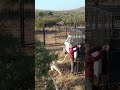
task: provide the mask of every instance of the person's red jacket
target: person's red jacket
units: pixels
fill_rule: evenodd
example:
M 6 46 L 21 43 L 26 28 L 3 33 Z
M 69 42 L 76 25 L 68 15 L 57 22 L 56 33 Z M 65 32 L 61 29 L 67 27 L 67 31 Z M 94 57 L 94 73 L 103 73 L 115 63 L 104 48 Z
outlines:
M 104 53 L 104 51 L 101 51 L 99 55 L 95 57 L 94 58 L 91 54 L 91 51 L 89 51 L 85 56 L 85 77 L 92 77 L 94 75 L 93 64 L 94 66 L 94 61 L 96 61 L 102 58 L 102 57 Z
M 78 46 L 74 46 L 70 48 L 69 49 L 69 55 L 71 59 L 74 59 L 74 52 L 78 51 L 77 50 L 77 47 L 76 50 L 74 50 L 72 49 Z

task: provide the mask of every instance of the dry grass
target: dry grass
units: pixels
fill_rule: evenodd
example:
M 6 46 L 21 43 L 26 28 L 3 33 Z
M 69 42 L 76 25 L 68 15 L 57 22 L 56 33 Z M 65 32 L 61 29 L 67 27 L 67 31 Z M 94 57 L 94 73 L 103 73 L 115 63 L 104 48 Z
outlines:
M 69 57 L 67 56 L 66 60 L 62 63 L 58 64 L 58 65 L 60 68 L 62 72 L 62 75 L 60 75 L 55 71 L 54 70 L 53 75 L 56 80 L 56 82 L 58 86 L 60 89 L 61 90 L 84 90 L 84 79 L 85 77 L 84 76 L 80 74 L 76 74 L 76 75 L 70 73 L 70 66 Z M 63 60 L 64 56 L 65 56 L 63 52 L 61 50 L 61 54 L 59 51 L 58 55 L 58 59 L 60 60 Z
M 57 74 L 59 73 L 55 71 L 52 72 L 53 77 L 54 77 L 59 88 L 59 90 L 85 90 L 85 88 L 84 81 L 85 77 L 79 74 L 75 75 L 74 74 L 70 74 L 70 64 L 69 57 L 67 57 L 65 61 L 62 63 L 58 64 L 58 65 L 60 68 L 63 74 L 61 75 Z M 46 41 L 47 43 L 51 43 L 54 45 L 46 45 L 46 48 L 49 49 L 49 50 L 54 48 L 55 49 L 63 47 L 64 44 L 63 44 L 65 40 L 65 34 L 66 36 L 65 32 L 63 32 L 58 35 L 57 36 L 56 41 L 57 39 L 57 44 L 58 42 L 62 44 L 63 45 L 55 45 L 55 35 L 54 33 L 48 34 L 50 33 L 46 34 Z M 65 55 L 63 51 L 62 50 L 58 51 L 56 50 L 51 51 L 58 55 L 58 59 L 60 62 L 60 60 L 62 61 L 64 59 Z M 42 41 L 43 39 L 42 37 L 42 33 L 38 35 L 36 35 L 38 39 Z M 115 90 L 120 90 L 119 88 L 117 89 L 112 89 Z M 46 28 L 50 31 L 53 31 L 48 29 L 50 28 Z M 97 83 L 96 81 L 95 83 Z
M 58 86 L 59 90 L 85 90 L 84 81 L 85 76 L 84 78 L 84 76 L 80 74 L 76 74 L 76 75 L 70 73 L 70 61 L 68 56 L 65 58 L 67 59 L 63 62 L 58 64 L 58 66 L 61 70 L 62 71 L 62 75 L 59 75 L 59 73 L 55 71 L 52 72 L 52 74 L 55 79 Z M 46 45 L 46 48 L 49 49 L 49 50 L 54 48 L 55 50 L 51 51 L 58 55 L 58 59 L 60 62 L 60 60 L 62 61 L 64 59 L 65 55 L 63 50 L 62 49 L 58 51 L 57 49 L 59 48 L 63 48 L 64 43 L 65 39 L 65 31 L 63 34 L 63 32 L 59 35 L 57 36 L 61 36 L 56 38 L 57 42 L 61 43 L 61 45 L 56 45 L 55 47 L 55 38 L 54 33 L 52 34 L 47 34 L 46 37 L 46 43 L 51 43 L 54 45 Z M 36 35 L 38 39 L 42 41 L 42 33 L 38 35 Z

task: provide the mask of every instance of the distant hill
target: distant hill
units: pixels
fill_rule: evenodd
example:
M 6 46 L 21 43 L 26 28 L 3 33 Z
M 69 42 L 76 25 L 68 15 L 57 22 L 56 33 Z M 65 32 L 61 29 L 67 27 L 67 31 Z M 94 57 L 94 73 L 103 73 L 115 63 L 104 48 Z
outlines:
M 77 11 L 81 12 L 85 12 L 85 6 L 75 9 L 69 10 L 57 11 L 52 11 L 55 12 L 79 12 Z M 36 11 L 51 11 L 53 10 L 48 10 L 36 9 Z
M 63 10 L 67 12 L 70 11 L 76 12 L 77 11 L 83 11 L 84 12 L 85 11 L 85 7 L 84 6 L 76 9 L 68 10 Z
M 80 7 L 80 8 L 69 10 L 58 11 L 46 10 L 35 10 L 35 12 L 36 22 L 40 24 L 36 24 L 39 26 L 37 27 L 42 27 L 43 26 L 43 22 L 45 22 L 49 25 L 54 25 L 60 21 L 63 21 L 65 23 L 75 23 L 76 21 L 77 25 L 83 26 L 82 25 L 84 26 L 85 22 L 85 7 Z

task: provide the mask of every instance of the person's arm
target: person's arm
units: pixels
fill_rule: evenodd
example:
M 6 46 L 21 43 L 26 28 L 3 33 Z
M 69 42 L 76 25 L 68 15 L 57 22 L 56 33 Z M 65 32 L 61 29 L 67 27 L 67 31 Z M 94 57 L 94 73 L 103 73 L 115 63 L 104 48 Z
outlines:
M 95 47 L 91 49 L 91 53 L 95 52 L 96 51 L 101 50 L 101 48 L 102 47 L 98 46 L 96 47 Z
M 75 52 L 76 52 L 78 48 L 77 46 L 73 46 L 72 48 L 74 53 Z M 75 50 L 73 49 L 76 48 Z
M 71 48 L 73 48 L 78 47 L 76 45 Z
M 88 55 L 87 59 L 88 58 L 89 59 L 85 62 L 92 62 L 97 61 L 102 58 L 103 55 L 105 51 L 102 50 L 100 53 L 100 54 L 95 57 L 91 56 L 93 55 Z
M 103 50 L 101 50 L 99 54 L 100 55 L 98 55 L 95 57 L 91 56 L 91 60 L 93 61 L 97 61 L 103 57 L 103 54 L 106 52 Z
M 106 45 L 102 46 L 102 48 L 99 53 L 100 54 L 95 57 L 91 57 L 92 60 L 94 61 L 98 61 L 100 58 L 101 60 L 106 50 Z

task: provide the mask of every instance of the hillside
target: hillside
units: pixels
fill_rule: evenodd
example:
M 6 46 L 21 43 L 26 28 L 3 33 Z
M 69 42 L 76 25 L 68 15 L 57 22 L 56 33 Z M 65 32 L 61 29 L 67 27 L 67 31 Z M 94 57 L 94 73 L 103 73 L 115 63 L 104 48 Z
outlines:
M 57 11 L 43 10 L 36 10 L 35 13 L 36 23 L 35 21 L 36 25 L 35 25 L 37 30 L 37 28 L 41 28 L 43 26 L 43 22 L 45 22 L 51 26 L 55 25 L 57 22 L 62 21 L 66 24 L 71 23 L 75 24 L 74 23 L 75 21 L 77 25 L 80 26 L 84 26 L 85 22 L 85 7 L 81 7 L 76 9 L 71 10 Z
M 75 11 L 84 12 L 85 10 L 85 6 L 75 9 L 69 10 L 57 11 L 51 11 L 54 12 L 77 12 Z M 37 9 L 34 11 L 50 11 L 52 10 L 47 10 Z
M 76 9 L 69 10 L 65 10 L 65 12 L 84 12 L 85 11 L 85 7 L 84 6 Z M 64 12 L 64 11 L 63 10 L 63 12 Z

